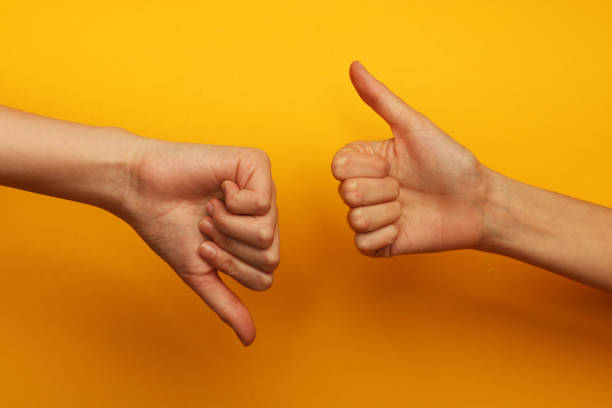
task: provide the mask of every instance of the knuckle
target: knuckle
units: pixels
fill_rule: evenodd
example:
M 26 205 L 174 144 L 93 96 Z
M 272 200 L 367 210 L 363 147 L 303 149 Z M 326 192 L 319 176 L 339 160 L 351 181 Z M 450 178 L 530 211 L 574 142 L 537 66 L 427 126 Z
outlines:
M 239 207 L 239 203 L 237 200 L 237 192 L 233 191 L 228 194 L 225 198 L 225 203 L 224 203 L 227 211 L 232 214 L 236 214 L 239 210 L 240 206 Z M 216 216 L 220 219 L 225 218 L 225 214 L 220 214 Z M 217 210 L 216 213 L 218 212 Z
M 264 253 L 263 258 L 263 263 L 266 270 L 266 271 L 270 272 L 274 270 L 279 266 L 280 262 L 280 257 L 278 251 L 274 250 L 269 250 Z
M 178 271 L 179 275 L 183 279 L 189 284 L 193 281 L 198 279 L 211 272 L 211 269 L 203 269 L 201 265 L 193 265 L 189 264 L 182 268 Z
M 274 232 L 273 228 L 269 227 L 263 227 L 258 230 L 257 235 L 257 241 L 259 245 L 265 248 L 267 248 L 272 245 L 272 244 L 274 237 Z
M 362 198 L 362 193 L 359 184 L 356 180 L 348 180 L 343 183 L 342 195 L 345 201 L 349 205 L 356 205 L 360 203 Z
M 348 164 L 349 159 L 346 154 L 345 154 L 341 151 L 337 153 L 332 161 L 332 172 L 337 178 L 342 177 L 343 174 Z
M 349 212 L 349 223 L 354 230 L 358 232 L 368 231 L 367 230 L 369 226 L 369 222 L 367 217 L 365 213 L 362 209 L 355 209 Z
M 343 150 L 350 151 L 364 151 L 370 143 L 370 141 L 362 140 L 358 140 L 351 142 L 346 145 L 345 146 Z
M 361 234 L 356 234 L 355 237 L 355 245 L 356 247 L 361 253 L 368 254 L 370 250 L 367 238 L 365 237 Z
M 266 213 L 270 210 L 271 206 L 271 200 L 265 197 L 261 196 L 255 199 L 255 210 L 259 213 L 264 214 L 262 213 Z
M 235 263 L 231 256 L 224 255 L 218 254 L 217 257 L 217 267 L 224 272 L 231 275 L 235 270 Z
M 253 152 L 253 154 L 256 158 L 265 163 L 270 164 L 270 159 L 267 153 L 263 150 L 256 148 L 251 148 Z
M 259 291 L 263 291 L 267 290 L 272 286 L 273 280 L 273 276 L 272 274 L 264 273 L 258 273 L 255 279 L 254 284 L 252 288 L 255 290 Z
M 257 167 L 261 167 L 270 168 L 271 166 L 271 161 L 267 153 L 263 150 L 257 148 L 251 147 L 245 147 L 246 157 L 248 157 L 248 161 Z
M 271 161 L 267 153 L 260 149 L 252 147 L 243 147 L 240 156 L 249 167 L 258 169 L 262 169 L 270 173 Z

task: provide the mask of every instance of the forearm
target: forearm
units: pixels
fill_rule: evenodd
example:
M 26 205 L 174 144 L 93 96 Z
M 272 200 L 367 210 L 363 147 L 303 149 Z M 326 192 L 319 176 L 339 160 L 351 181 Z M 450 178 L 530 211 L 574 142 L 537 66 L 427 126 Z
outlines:
M 484 210 L 484 234 L 479 249 L 512 257 L 603 289 L 612 290 L 612 209 L 596 205 L 524 184 L 487 170 L 489 179 L 489 198 Z
M 138 137 L 117 129 L 82 125 L 43 117 L 0 106 L 0 184 L 21 189 L 87 203 L 115 212 L 120 211 L 123 193 L 129 180 L 129 165 Z

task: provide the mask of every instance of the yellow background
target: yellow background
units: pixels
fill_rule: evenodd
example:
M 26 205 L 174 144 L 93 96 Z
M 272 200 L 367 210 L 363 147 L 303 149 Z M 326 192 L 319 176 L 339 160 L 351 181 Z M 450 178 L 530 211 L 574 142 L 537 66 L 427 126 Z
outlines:
M 492 168 L 524 181 L 605 205 L 612 205 L 611 173 L 612 5 L 603 1 L 319 1 L 297 2 L 23 1 L 3 0 L 0 4 L 0 104 L 72 121 L 122 127 L 142 135 L 176 141 L 257 146 L 269 152 L 279 192 L 283 259 L 272 290 L 255 294 L 232 284 L 254 313 L 259 335 L 253 347 L 243 349 L 234 336 L 125 224 L 97 208 L 4 188 L 0 190 L 0 406 L 152 407 L 601 406 L 612 399 L 612 297 L 508 258 L 470 251 L 400 257 L 392 260 L 367 259 L 356 252 L 328 165 L 335 151 L 350 140 L 389 137 L 387 126 L 363 105 L 351 87 L 347 73 L 349 62 L 357 58 L 408 102 L 425 113 Z

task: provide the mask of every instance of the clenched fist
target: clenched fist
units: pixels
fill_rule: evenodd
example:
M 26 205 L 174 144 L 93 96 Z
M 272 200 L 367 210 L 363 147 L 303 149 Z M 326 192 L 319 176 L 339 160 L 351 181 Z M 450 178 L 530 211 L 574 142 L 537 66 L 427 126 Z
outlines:
M 427 118 L 410 107 L 375 78 L 357 61 L 350 66 L 350 78 L 360 97 L 390 125 L 393 138 L 380 141 L 359 141 L 351 143 L 337 152 L 332 163 L 333 174 L 340 182 L 339 193 L 349 208 L 348 221 L 355 234 L 355 243 L 360 252 L 370 256 L 387 257 L 402 254 L 475 247 L 483 235 L 483 209 L 487 196 L 486 168 L 479 163 L 472 153 L 457 143 Z

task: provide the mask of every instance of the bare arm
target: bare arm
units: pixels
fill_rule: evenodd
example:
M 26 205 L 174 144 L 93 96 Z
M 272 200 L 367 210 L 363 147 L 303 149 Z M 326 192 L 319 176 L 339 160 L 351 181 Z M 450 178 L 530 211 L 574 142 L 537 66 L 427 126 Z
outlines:
M 248 309 L 217 275 L 220 270 L 250 289 L 264 290 L 270 287 L 279 256 L 279 241 L 275 189 L 272 181 L 269 160 L 264 152 L 252 148 L 165 142 L 141 137 L 117 128 L 88 126 L 47 118 L 0 106 L 0 184 L 12 187 L 82 202 L 103 208 L 128 222 L 143 239 L 221 318 L 233 328 L 242 342 L 248 346 L 255 338 L 255 327 Z
M 125 132 L 99 127 L 88 126 L 39 116 L 0 106 L 0 184 L 12 187 L 96 205 L 112 211 L 119 211 L 123 201 L 121 195 L 126 192 L 125 186 L 129 183 L 130 164 L 133 160 L 140 138 Z
M 390 125 L 393 137 L 387 140 L 354 142 L 339 150 L 332 163 L 333 174 L 340 182 L 340 194 L 349 207 L 349 224 L 355 232 L 355 244 L 361 252 L 370 256 L 392 256 L 403 254 L 461 249 L 479 249 L 519 259 L 593 286 L 612 290 L 612 210 L 524 184 L 500 175 L 481 164 L 471 152 L 459 144 L 427 118 L 410 107 L 366 71 L 360 63 L 353 63 L 350 71 L 351 79 L 360 97 Z
M 489 171 L 490 189 L 484 209 L 484 232 L 482 241 L 477 247 L 483 250 L 509 256 L 552 271 L 581 282 L 608 290 L 612 290 L 612 213 L 611 209 L 524 184 Z

